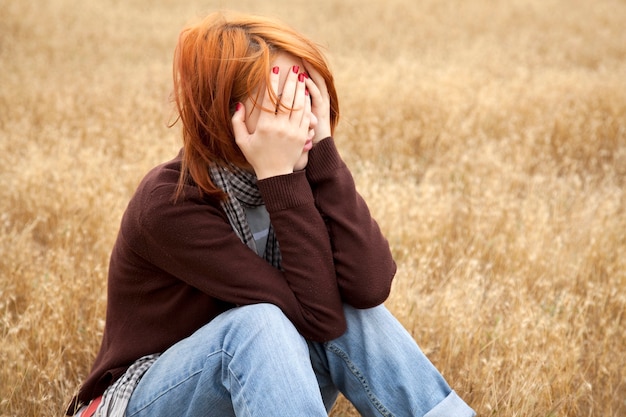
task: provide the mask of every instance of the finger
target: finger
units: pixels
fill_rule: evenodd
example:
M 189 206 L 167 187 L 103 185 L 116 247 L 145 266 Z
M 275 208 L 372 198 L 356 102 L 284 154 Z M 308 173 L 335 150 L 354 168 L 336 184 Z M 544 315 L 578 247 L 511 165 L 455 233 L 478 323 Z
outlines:
M 294 104 L 294 101 L 298 79 L 299 66 L 294 65 L 290 70 L 285 81 L 282 92 L 280 102 L 280 107 L 283 109 L 291 110 Z
M 308 78 L 309 79 L 305 79 L 305 83 L 306 87 L 308 90 L 310 99 L 316 105 L 321 104 L 323 98 L 322 94 L 320 90 L 316 84 L 312 79 Z
M 324 77 L 309 63 L 305 61 L 304 66 L 309 73 L 310 79 L 306 80 L 306 85 L 309 90 L 312 102 L 311 106 L 312 112 L 317 119 L 317 123 L 315 127 L 315 134 L 314 143 L 316 143 L 332 134 L 330 113 L 331 109 L 330 97 Z
M 243 139 L 249 135 L 245 121 L 245 108 L 243 104 L 238 102 L 236 105 L 236 109 L 233 116 L 231 120 L 232 121 L 233 131 L 235 138 L 236 143 L 240 143 Z
M 296 121 L 298 123 L 302 123 L 302 118 L 305 113 L 305 101 L 308 101 L 308 97 L 305 95 L 306 91 L 305 76 L 303 72 L 298 75 L 295 92 L 291 115 L 291 119 Z
M 280 73 L 280 69 L 278 66 L 274 66 L 271 70 L 269 79 L 270 83 L 264 92 L 264 96 L 261 102 L 264 109 L 273 109 L 277 110 L 280 100 L 279 101 L 278 90 Z
M 325 113 L 330 106 L 330 99 L 325 81 L 319 72 L 306 62 L 303 63 L 309 73 L 309 77 L 306 81 L 306 85 L 309 90 L 312 102 L 312 107 L 314 112 Z M 321 116 L 321 114 L 317 114 L 317 116 Z
M 325 80 L 317 70 L 307 61 L 303 61 L 304 67 L 310 78 L 316 86 L 319 91 L 321 95 L 327 95 L 327 88 Z
M 308 135 L 308 132 L 310 128 L 311 118 L 311 106 L 312 106 L 308 90 L 305 90 L 304 109 L 304 113 L 301 124 L 301 128 L 303 129 L 305 135 Z

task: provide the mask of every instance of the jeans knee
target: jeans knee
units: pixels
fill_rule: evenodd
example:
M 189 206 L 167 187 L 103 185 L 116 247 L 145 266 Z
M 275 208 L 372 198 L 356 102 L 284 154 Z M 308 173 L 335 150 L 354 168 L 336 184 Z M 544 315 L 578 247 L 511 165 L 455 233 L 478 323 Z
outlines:
M 344 309 L 347 325 L 347 331 L 335 341 L 350 345 L 361 345 L 366 344 L 379 345 L 388 348 L 396 344 L 402 343 L 411 345 L 415 343 L 410 335 L 385 306 L 381 305 L 367 309 L 358 309 L 345 304 Z M 385 343 L 390 340 L 394 340 L 394 344 Z
M 280 308 L 272 304 L 266 303 L 262 303 L 238 307 L 230 311 L 232 328 L 238 332 L 243 332 L 254 338 L 264 338 L 270 341 L 278 342 L 293 339 L 301 339 L 304 344 L 304 340 L 290 320 L 285 315 Z
M 271 324 L 285 320 L 288 320 L 280 308 L 275 305 L 267 303 L 261 303 L 257 304 L 254 304 L 237 307 L 227 312 L 230 314 L 233 321 L 246 323 L 247 325 L 252 324 L 257 324 L 261 325 L 266 324 Z
M 344 312 L 347 324 L 349 329 L 351 324 L 378 322 L 385 322 L 391 318 L 391 315 L 387 309 L 382 304 L 378 306 L 366 309 L 358 309 L 344 303 Z

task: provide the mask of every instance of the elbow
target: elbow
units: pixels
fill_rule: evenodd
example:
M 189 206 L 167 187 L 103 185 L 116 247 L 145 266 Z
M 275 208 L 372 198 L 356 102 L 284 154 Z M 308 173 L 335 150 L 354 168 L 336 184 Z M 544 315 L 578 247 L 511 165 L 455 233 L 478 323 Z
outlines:
M 385 286 L 380 288 L 372 290 L 371 288 L 366 291 L 362 291 L 361 294 L 356 294 L 352 293 L 350 296 L 346 296 L 344 299 L 346 303 L 357 309 L 367 309 L 375 307 L 385 302 L 390 294 L 390 286 Z
M 292 321 L 300 333 L 305 339 L 316 342 L 326 342 L 337 338 L 343 334 L 347 328 L 347 324 L 343 308 L 343 303 L 338 292 L 325 304 L 313 306 L 309 305 L 305 307 L 301 305 L 296 317 L 298 318 Z
M 342 300 L 356 309 L 366 309 L 375 307 L 385 302 L 389 297 L 393 280 L 397 269 L 395 262 L 390 258 L 388 262 L 370 269 L 367 271 L 362 271 L 359 276 L 351 280 L 352 284 L 349 288 L 342 289 Z
M 342 335 L 346 331 L 347 327 L 345 316 L 343 315 L 332 320 L 324 321 L 316 321 L 308 322 L 304 325 L 300 327 L 299 331 L 305 339 L 315 342 L 325 342 L 336 339 Z

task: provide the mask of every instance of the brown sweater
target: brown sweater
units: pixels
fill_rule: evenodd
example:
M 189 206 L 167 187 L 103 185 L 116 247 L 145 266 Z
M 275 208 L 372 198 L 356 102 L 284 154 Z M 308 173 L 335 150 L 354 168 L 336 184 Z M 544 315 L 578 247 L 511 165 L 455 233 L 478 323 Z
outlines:
M 184 189 L 184 199 L 174 203 L 173 199 L 181 167 L 180 156 L 151 170 L 139 185 L 124 214 L 109 265 L 106 323 L 101 347 L 91 371 L 69 409 L 97 397 L 136 360 L 144 355 L 161 352 L 212 320 L 215 316 L 234 306 L 269 302 L 280 307 L 305 338 L 316 341 L 331 340 L 341 335 L 346 327 L 342 302 L 358 308 L 374 307 L 387 299 L 396 268 L 387 242 L 355 187 L 352 176 L 337 152 L 333 139 L 328 137 L 310 150 L 307 170 L 259 181 L 258 185 L 280 244 L 284 272 L 277 270 L 242 243 L 232 229 L 218 202 L 207 200 L 192 183 Z

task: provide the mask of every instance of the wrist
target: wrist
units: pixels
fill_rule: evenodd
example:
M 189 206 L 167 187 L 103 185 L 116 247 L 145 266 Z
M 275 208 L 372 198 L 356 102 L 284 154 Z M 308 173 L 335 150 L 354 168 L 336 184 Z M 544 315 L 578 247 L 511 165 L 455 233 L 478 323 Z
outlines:
M 293 173 L 293 168 L 289 169 L 275 169 L 259 170 L 255 170 L 255 175 L 256 173 L 257 180 L 261 180 L 269 178 L 283 175 L 287 175 Z
M 337 169 L 339 169 L 345 165 L 336 148 L 333 137 L 328 136 L 312 149 L 309 155 L 309 163 L 306 170 L 307 177 L 311 183 L 316 183 L 332 176 Z
M 316 129 L 315 132 L 315 136 L 312 143 L 316 144 L 327 138 L 331 136 L 330 129 L 326 129 L 320 130 Z

